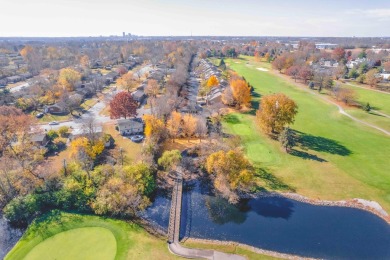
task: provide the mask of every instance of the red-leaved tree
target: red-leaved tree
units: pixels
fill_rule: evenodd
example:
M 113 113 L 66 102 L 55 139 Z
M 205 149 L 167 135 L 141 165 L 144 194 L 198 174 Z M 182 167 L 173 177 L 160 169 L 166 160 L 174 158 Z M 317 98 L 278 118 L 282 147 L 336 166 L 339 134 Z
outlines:
M 344 48 L 340 47 L 338 47 L 334 49 L 332 53 L 332 58 L 338 61 L 344 58 L 346 53 L 345 52 Z
M 132 117 L 137 115 L 137 111 L 136 110 L 138 106 L 137 102 L 135 101 L 130 93 L 126 92 L 121 92 L 116 95 L 110 103 L 110 117 L 113 119 L 117 119 L 123 117 L 126 119 L 128 117 Z

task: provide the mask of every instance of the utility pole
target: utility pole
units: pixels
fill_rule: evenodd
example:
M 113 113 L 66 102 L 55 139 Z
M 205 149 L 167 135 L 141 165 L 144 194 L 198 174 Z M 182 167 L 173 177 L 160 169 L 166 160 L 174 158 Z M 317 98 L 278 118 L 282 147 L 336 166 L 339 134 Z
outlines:
M 121 163 L 122 167 L 123 165 L 123 149 L 120 147 Z
M 66 159 L 63 160 L 64 173 L 65 177 L 67 175 L 66 168 Z

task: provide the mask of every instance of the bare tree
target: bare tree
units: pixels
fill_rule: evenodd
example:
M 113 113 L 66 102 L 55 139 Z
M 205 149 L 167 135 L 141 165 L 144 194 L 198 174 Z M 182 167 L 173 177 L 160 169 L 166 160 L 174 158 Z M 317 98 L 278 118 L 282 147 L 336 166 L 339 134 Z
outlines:
M 207 122 L 204 117 L 199 117 L 197 118 L 196 131 L 195 129 L 196 134 L 199 138 L 199 139 L 201 143 L 203 137 L 204 139 L 207 135 L 208 131 L 207 125 Z

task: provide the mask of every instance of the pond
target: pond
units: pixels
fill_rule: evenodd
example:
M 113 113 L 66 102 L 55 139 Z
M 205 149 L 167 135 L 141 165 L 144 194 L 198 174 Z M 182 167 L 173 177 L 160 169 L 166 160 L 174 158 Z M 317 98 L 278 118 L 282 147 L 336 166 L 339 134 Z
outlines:
M 211 194 L 208 188 L 197 182 L 192 185 L 186 187 L 183 194 L 183 201 L 181 221 L 181 237 L 188 237 L 227 241 L 235 241 L 263 249 L 302 256 L 329 259 L 390 259 L 390 225 L 380 218 L 368 212 L 359 209 L 331 206 L 317 206 L 282 197 L 274 196 L 243 200 L 237 205 L 231 205 L 224 199 Z M 145 212 L 145 217 L 166 230 L 168 228 L 170 200 L 168 196 L 158 195 L 155 201 Z

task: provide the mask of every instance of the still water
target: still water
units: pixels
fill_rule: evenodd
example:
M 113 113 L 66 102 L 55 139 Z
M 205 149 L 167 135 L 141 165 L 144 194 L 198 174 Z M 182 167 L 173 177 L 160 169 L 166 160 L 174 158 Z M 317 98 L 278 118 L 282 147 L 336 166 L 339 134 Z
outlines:
M 181 222 L 181 237 L 188 237 L 239 242 L 268 250 L 310 257 L 330 259 L 390 259 L 390 225 L 378 217 L 368 212 L 357 209 L 340 207 L 316 206 L 281 197 L 265 197 L 245 200 L 237 205 L 231 205 L 224 199 L 211 194 L 209 189 L 197 182 L 184 188 Z M 170 197 L 159 194 L 153 203 L 145 212 L 143 216 L 166 230 L 169 220 Z

